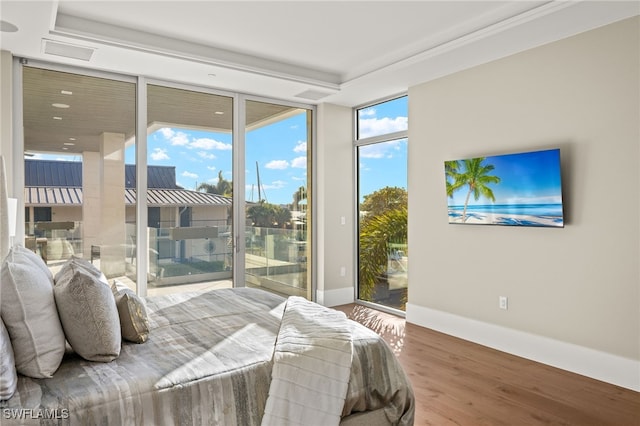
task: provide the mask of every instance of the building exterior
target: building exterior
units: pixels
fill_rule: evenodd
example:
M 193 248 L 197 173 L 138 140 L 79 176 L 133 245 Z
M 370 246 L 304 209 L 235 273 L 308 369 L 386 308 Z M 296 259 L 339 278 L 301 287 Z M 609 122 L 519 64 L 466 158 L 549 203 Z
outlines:
M 82 254 L 86 258 L 97 257 L 103 240 L 101 228 L 96 228 L 96 221 L 85 221 L 83 203 L 96 202 L 86 198 L 83 183 L 83 162 L 25 159 L 25 245 L 36 248 L 48 262 L 66 259 L 72 254 Z M 148 166 L 148 228 L 151 253 L 157 256 L 149 258 L 151 265 L 159 265 L 166 261 L 192 262 L 213 257 L 223 261 L 227 251 L 228 217 L 232 199 L 215 194 L 186 190 L 176 184 L 175 166 Z M 127 243 L 121 255 L 133 262 L 135 241 L 136 175 L 136 166 L 124 165 L 124 190 L 122 194 L 107 194 L 111 197 L 120 197 L 120 201 L 112 204 L 123 206 L 125 220 L 121 227 Z M 190 235 L 186 234 L 185 228 L 190 228 Z M 87 236 L 99 236 L 92 239 Z

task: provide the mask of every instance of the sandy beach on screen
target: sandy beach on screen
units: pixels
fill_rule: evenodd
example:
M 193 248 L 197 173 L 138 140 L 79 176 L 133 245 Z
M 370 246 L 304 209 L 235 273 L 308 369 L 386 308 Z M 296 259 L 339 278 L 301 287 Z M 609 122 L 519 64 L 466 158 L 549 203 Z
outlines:
M 461 215 L 452 216 L 450 213 L 449 218 L 449 223 L 480 224 L 513 225 L 527 225 L 536 224 L 540 226 L 549 226 L 558 227 L 563 225 L 557 222 L 557 218 L 540 216 L 494 213 L 481 213 L 469 212 L 465 221 L 463 223 Z

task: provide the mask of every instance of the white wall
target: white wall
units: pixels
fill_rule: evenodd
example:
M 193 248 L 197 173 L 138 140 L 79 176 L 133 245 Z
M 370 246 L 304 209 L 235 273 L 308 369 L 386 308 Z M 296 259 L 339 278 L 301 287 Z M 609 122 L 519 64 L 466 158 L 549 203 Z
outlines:
M 410 88 L 409 93 L 409 248 L 411 263 L 407 320 L 640 391 L 640 182 L 639 19 L 634 18 Z M 448 225 L 443 166 L 444 160 L 553 148 L 561 148 L 565 221 L 564 229 Z M 509 296 L 509 310 L 498 309 L 499 295 Z
M 355 263 L 354 254 L 355 241 L 354 234 L 354 202 L 353 167 L 352 108 L 326 104 L 321 104 L 316 111 L 318 124 L 316 147 L 316 163 L 317 171 L 315 184 L 317 209 L 317 265 L 318 276 L 317 301 L 327 306 L 334 306 L 353 302 L 354 298 Z M 341 275 L 341 268 L 344 268 L 344 276 Z
M 76 206 L 72 207 L 64 206 L 53 206 L 51 210 L 52 210 L 52 222 L 65 222 L 69 221 L 76 222 L 82 222 L 82 208 Z

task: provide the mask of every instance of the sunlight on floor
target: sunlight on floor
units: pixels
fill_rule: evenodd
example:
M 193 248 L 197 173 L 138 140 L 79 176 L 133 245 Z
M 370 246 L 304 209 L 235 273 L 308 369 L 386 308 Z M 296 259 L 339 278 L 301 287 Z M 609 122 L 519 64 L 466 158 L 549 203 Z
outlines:
M 400 354 L 404 346 L 405 328 L 405 319 L 394 315 L 374 310 L 365 306 L 352 304 L 335 307 L 335 308 L 345 313 L 351 319 L 367 327 L 383 337 L 396 355 Z

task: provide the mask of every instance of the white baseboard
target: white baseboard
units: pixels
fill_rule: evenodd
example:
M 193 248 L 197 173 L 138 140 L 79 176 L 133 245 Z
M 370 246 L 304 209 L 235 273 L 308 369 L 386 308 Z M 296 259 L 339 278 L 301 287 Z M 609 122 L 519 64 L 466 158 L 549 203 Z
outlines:
M 640 361 L 622 357 L 612 354 L 541 336 L 459 316 L 452 314 L 408 303 L 406 307 L 406 321 L 441 332 L 515 355 L 636 391 L 640 391 Z
M 316 302 L 324 306 L 329 307 L 337 306 L 352 303 L 354 302 L 354 287 L 347 287 L 343 288 L 330 290 L 316 290 Z

